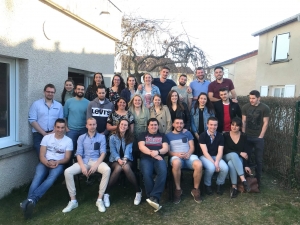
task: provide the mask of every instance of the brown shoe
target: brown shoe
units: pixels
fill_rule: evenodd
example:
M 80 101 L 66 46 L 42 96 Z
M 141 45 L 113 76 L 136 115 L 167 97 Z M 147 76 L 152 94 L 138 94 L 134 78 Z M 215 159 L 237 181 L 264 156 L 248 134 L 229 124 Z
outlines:
M 192 189 L 191 194 L 194 198 L 195 202 L 200 203 L 202 201 L 200 197 L 200 190 L 198 189 L 194 189 L 196 188 Z
M 174 192 L 173 202 L 174 204 L 178 204 L 181 200 L 182 190 L 181 189 L 179 190 L 175 189 Z

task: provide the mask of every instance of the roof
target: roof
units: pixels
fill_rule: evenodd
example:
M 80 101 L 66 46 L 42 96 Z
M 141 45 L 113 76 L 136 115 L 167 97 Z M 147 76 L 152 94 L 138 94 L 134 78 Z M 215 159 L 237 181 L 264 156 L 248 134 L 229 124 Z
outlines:
M 194 73 L 190 67 L 177 67 L 177 69 L 178 73 L 185 74 L 194 74 Z
M 258 36 L 262 34 L 266 33 L 275 29 L 283 26 L 296 21 L 300 21 L 300 13 L 298 14 L 297 14 L 293 16 L 281 21 L 274 24 L 265 28 L 253 33 L 252 32 L 252 36 Z
M 230 59 L 219 63 L 211 66 L 208 68 L 213 68 L 217 66 L 221 66 L 231 64 L 233 64 L 239 61 L 249 58 L 258 54 L 258 50 L 255 50 L 244 54 Z

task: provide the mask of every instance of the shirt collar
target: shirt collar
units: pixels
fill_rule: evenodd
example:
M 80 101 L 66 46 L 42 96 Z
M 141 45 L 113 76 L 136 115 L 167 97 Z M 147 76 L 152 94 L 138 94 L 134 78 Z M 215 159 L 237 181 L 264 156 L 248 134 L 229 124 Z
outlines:
M 207 129 L 207 132 L 208 136 L 212 136 L 211 135 Z M 216 130 L 214 133 L 214 136 L 216 136 L 217 132 Z

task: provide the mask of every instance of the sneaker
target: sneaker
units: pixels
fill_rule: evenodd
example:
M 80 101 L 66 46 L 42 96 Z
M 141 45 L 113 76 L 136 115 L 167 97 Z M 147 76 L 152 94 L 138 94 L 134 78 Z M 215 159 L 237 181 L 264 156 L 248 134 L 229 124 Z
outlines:
M 195 202 L 200 203 L 201 201 L 200 194 L 200 190 L 198 189 L 194 189 L 196 188 L 192 189 L 191 194 L 194 198 Z
M 34 202 L 29 200 L 25 210 L 24 213 L 25 218 L 28 219 L 32 217 L 32 215 L 34 207 Z
M 181 189 L 179 190 L 175 189 L 174 192 L 173 202 L 174 204 L 178 204 L 181 200 L 182 190 Z
M 225 185 L 217 185 L 217 194 L 222 195 L 223 195 L 224 189 L 223 191 L 223 186 Z
M 212 192 L 211 186 L 206 186 L 205 184 L 205 190 L 207 195 L 213 195 L 213 190 Z
M 103 197 L 104 204 L 106 208 L 110 207 L 110 200 L 109 199 L 110 195 L 108 194 L 104 194 L 104 199 Z
M 67 204 L 67 208 L 66 206 L 62 211 L 64 213 L 65 213 L 69 212 L 78 207 L 78 202 L 75 202 L 69 201 L 68 206 Z
M 232 198 L 236 198 L 238 194 L 238 190 L 236 188 L 232 188 L 231 190 L 230 197 Z
M 134 205 L 139 205 L 141 201 L 142 195 L 142 189 L 140 192 L 136 192 L 136 195 L 134 201 Z
M 246 180 L 242 182 L 243 184 L 244 189 L 246 192 L 250 192 L 251 191 L 251 187 L 249 187 L 247 181 Z
M 20 202 L 20 206 L 23 212 L 25 212 L 27 205 L 29 202 L 28 198 L 27 200 L 26 198 L 21 204 Z
M 103 200 L 101 199 L 102 200 L 97 200 L 96 202 L 96 206 L 97 206 L 99 211 L 101 212 L 105 212 L 106 210 L 106 208 L 105 208 Z
M 160 206 L 157 199 L 155 197 L 151 197 L 145 200 L 150 204 L 148 205 L 152 206 L 155 210 L 159 210 Z

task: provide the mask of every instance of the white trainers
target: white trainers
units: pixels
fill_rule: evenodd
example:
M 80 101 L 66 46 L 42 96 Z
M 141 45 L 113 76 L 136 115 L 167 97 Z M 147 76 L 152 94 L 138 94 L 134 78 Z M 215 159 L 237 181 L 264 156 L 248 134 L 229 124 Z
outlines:
M 70 200 L 67 206 L 68 207 L 66 207 L 61 211 L 64 213 L 70 212 L 72 210 L 78 207 L 78 202 L 75 203 L 71 201 Z
M 141 192 L 136 192 L 136 196 L 134 200 L 134 205 L 139 205 L 141 201 L 142 195 L 142 189 Z
M 105 206 L 104 205 L 103 200 L 97 200 L 96 202 L 96 206 L 97 206 L 99 211 L 101 212 L 105 212 L 106 210 Z
M 108 194 L 104 194 L 104 199 L 103 197 L 104 204 L 106 208 L 110 207 L 110 200 L 109 199 L 110 195 Z

